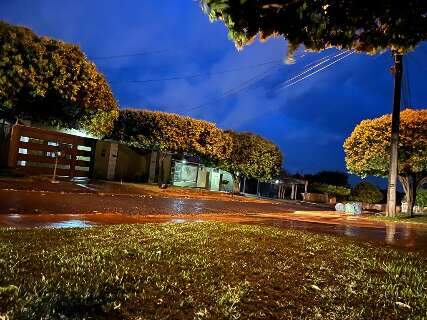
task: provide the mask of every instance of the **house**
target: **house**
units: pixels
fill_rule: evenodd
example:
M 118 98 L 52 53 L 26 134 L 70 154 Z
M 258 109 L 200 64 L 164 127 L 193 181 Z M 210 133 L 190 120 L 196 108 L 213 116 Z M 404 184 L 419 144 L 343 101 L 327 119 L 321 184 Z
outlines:
M 195 160 L 188 157 L 182 158 L 174 154 L 152 151 L 147 151 L 130 147 L 113 140 L 99 140 L 89 137 L 19 124 L 8 124 L 3 128 L 0 144 L 1 151 L 0 166 L 7 167 L 21 174 L 36 175 L 52 175 L 55 167 L 58 175 L 73 178 L 92 178 L 104 180 L 132 181 L 158 183 L 169 183 L 176 186 L 204 188 L 214 191 L 225 191 L 230 192 L 232 188 L 232 177 L 230 173 L 216 168 L 207 167 L 199 163 L 191 162 L 186 159 Z

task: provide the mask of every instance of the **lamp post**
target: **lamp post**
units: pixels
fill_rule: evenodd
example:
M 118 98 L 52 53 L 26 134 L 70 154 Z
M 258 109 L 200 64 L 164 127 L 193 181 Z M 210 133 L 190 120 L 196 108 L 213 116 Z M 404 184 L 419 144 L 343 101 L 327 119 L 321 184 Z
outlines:
M 56 158 L 55 156 L 55 160 L 53 176 L 51 183 L 59 183 L 58 179 L 57 181 L 56 178 L 56 174 L 58 161 L 58 157 L 61 156 L 61 152 L 59 151 L 58 150 L 55 154 Z

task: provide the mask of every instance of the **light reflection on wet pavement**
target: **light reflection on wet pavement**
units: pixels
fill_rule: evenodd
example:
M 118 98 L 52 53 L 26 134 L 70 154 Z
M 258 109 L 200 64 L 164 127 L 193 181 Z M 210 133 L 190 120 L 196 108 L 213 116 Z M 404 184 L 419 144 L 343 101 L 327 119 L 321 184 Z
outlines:
M 287 204 L 285 205 L 273 202 L 248 202 L 213 200 L 189 199 L 184 199 L 164 197 L 159 197 L 148 195 L 128 195 L 98 194 L 43 192 L 0 190 L 0 214 L 5 213 L 61 213 L 74 214 L 97 213 L 99 212 L 108 213 L 141 214 L 167 214 L 171 213 L 178 214 L 219 213 L 252 213 L 273 212 L 291 212 L 297 210 L 315 210 L 315 207 L 302 207 L 301 205 Z
M 338 235 L 370 242 L 380 245 L 390 245 L 405 248 L 421 250 L 427 253 L 427 228 L 414 225 L 377 222 L 354 218 L 332 212 L 319 212 L 319 206 L 291 202 L 265 201 L 226 201 L 219 199 L 166 197 L 140 193 L 133 190 L 128 194 L 106 193 L 83 193 L 77 192 L 69 193 L 59 190 L 55 192 L 52 185 L 50 191 L 0 189 L 0 227 L 23 228 L 84 228 L 98 225 L 146 223 L 178 223 L 212 221 L 265 225 L 303 230 L 313 232 Z M 113 191 L 130 191 L 115 184 Z
M 337 235 L 370 242 L 379 245 L 389 245 L 402 248 L 419 250 L 427 254 L 427 229 L 404 224 L 380 223 L 355 224 L 344 220 L 337 221 L 308 216 L 300 214 L 253 214 L 249 215 L 235 214 L 161 215 L 135 215 L 113 214 L 5 214 L 0 216 L 0 226 L 15 228 L 82 228 L 100 225 L 149 223 L 176 223 L 217 221 L 233 223 L 253 224 L 295 229 L 319 233 Z

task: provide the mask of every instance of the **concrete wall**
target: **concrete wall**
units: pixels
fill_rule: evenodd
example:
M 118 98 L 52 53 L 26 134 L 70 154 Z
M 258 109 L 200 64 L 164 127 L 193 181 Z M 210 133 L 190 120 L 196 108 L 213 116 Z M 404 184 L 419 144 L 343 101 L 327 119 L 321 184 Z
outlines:
M 97 141 L 95 154 L 94 177 L 98 179 L 118 180 L 137 181 L 147 181 L 148 177 L 149 158 L 150 154 L 141 154 L 124 145 L 108 141 Z
M 148 175 L 148 163 L 149 165 L 148 155 L 142 155 L 126 146 L 120 144 L 118 147 L 118 152 L 116 168 L 115 173 L 115 179 L 118 180 L 145 181 L 147 181 Z
M 96 145 L 95 154 L 95 159 L 93 173 L 94 178 L 99 179 L 107 179 L 108 165 L 110 156 L 110 152 L 111 142 L 105 141 L 97 141 Z

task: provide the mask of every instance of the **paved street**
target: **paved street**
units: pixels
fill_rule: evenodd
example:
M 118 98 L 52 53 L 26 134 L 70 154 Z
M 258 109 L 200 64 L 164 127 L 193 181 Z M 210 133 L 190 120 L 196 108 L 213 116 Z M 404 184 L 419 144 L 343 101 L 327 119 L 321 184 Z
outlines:
M 293 228 L 310 231 L 345 236 L 384 245 L 391 245 L 409 249 L 427 250 L 427 228 L 413 225 L 376 222 L 328 211 L 316 205 L 270 200 L 257 201 L 252 199 L 230 198 L 204 199 L 200 196 L 173 197 L 145 192 L 138 193 L 128 186 L 121 186 L 120 193 L 95 192 L 93 188 L 70 189 L 67 193 L 58 186 L 58 192 L 53 191 L 0 189 L 0 226 L 17 228 L 46 227 L 60 228 L 65 227 L 85 227 L 104 224 L 135 223 L 156 223 L 167 222 L 178 223 L 190 221 L 217 221 L 269 225 L 285 228 Z M 108 191 L 117 191 L 112 186 L 108 186 Z

